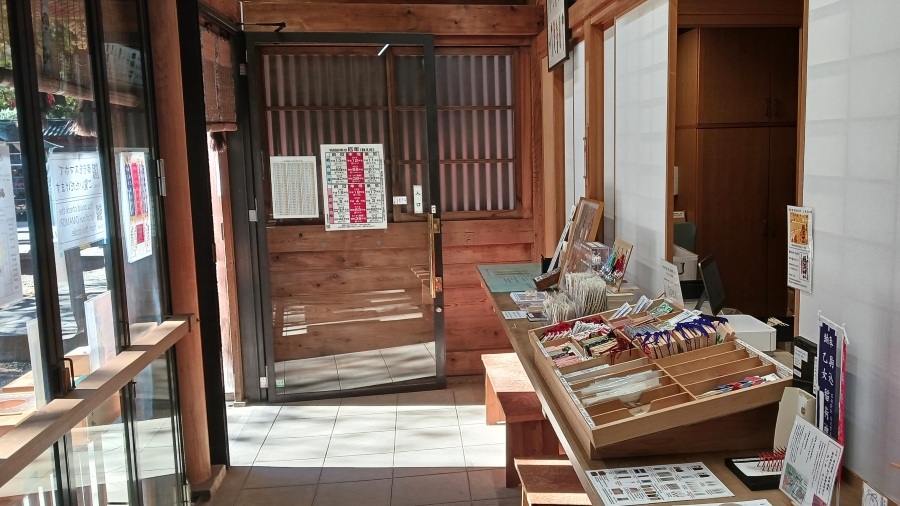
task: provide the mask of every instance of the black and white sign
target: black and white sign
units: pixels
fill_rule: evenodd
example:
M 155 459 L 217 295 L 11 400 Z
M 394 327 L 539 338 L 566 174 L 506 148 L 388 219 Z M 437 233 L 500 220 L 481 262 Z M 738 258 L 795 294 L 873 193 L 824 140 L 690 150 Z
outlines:
M 53 153 L 48 158 L 48 167 L 51 203 L 53 207 L 55 233 L 59 246 L 59 251 L 63 251 L 106 238 L 105 212 L 99 153 L 94 152 L 82 153 Z
M 548 70 L 552 70 L 555 66 L 568 59 L 568 42 L 569 36 L 567 0 L 546 0 L 547 31 L 548 55 Z

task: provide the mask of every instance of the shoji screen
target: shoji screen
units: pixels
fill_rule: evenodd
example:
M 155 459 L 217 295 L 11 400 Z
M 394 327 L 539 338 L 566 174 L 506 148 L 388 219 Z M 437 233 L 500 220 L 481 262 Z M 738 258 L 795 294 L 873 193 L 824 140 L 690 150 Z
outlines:
M 566 210 L 567 214 L 571 210 L 572 206 L 585 196 L 585 45 L 583 41 L 574 47 L 569 60 L 564 63 L 564 76 L 565 137 L 566 141 L 565 150 Z
M 890 462 L 900 462 L 900 337 L 896 334 L 900 318 L 900 227 L 897 204 L 900 191 L 898 144 L 900 137 L 900 29 L 900 3 L 895 0 L 809 0 L 809 20 L 803 203 L 814 208 L 814 261 L 812 294 L 801 293 L 801 335 L 817 340 L 817 311 L 836 322 L 846 322 L 849 340 L 846 436 L 848 442 L 845 465 L 895 501 L 900 500 L 900 470 L 890 468 Z
M 634 249 L 626 275 L 628 282 L 638 285 L 647 296 L 654 296 L 662 293 L 660 262 L 666 254 L 666 160 L 669 10 L 669 0 L 648 0 L 616 21 L 615 28 L 615 194 L 615 226 L 617 236 L 633 244 Z
M 615 27 L 611 27 L 604 32 L 604 169 L 604 243 L 611 246 L 614 241 L 616 232 L 615 227 L 615 98 Z

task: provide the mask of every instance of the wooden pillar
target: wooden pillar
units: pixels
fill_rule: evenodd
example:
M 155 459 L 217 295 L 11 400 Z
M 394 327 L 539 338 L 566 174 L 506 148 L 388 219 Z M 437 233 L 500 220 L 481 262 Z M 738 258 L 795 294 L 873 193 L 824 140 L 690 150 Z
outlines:
M 586 162 L 585 173 L 587 177 L 586 192 L 586 197 L 592 199 L 600 201 L 604 201 L 604 40 L 602 28 L 585 21 L 584 26 L 585 60 L 585 108 Z M 601 241 L 604 236 L 604 220 L 601 220 L 597 236 Z
M 541 84 L 542 92 L 543 181 L 544 237 L 544 256 L 548 258 L 552 257 L 566 221 L 564 172 L 565 158 L 564 97 L 564 79 L 562 66 L 558 66 L 553 72 L 543 72 Z M 545 56 L 541 63 L 543 69 L 547 69 L 548 61 Z
M 165 162 L 167 196 L 163 197 L 166 215 L 165 230 L 168 250 L 170 287 L 173 313 L 199 314 L 198 292 L 195 261 L 182 82 L 182 76 L 176 0 L 156 0 L 148 2 L 159 135 L 160 153 Z M 211 467 L 201 341 L 199 321 L 195 317 L 190 331 L 176 346 L 187 474 L 189 482 L 198 484 L 211 476 Z

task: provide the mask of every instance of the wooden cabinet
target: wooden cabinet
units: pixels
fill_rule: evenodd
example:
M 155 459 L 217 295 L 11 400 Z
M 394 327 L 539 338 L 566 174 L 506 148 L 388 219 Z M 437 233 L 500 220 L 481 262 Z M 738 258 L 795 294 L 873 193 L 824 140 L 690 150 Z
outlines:
M 798 30 L 785 28 L 700 28 L 679 34 L 676 85 L 676 129 L 675 159 L 679 169 L 679 192 L 675 200 L 675 210 L 687 212 L 688 219 L 697 223 L 697 253 L 700 258 L 715 253 L 727 297 L 725 305 L 759 317 L 782 315 L 787 311 L 786 266 L 786 206 L 796 202 L 796 126 L 798 99 L 799 43 Z
M 684 60 L 685 68 L 698 74 L 698 123 L 712 126 L 735 123 L 763 123 L 796 121 L 798 81 L 799 30 L 787 28 L 698 28 L 679 36 L 679 46 L 683 37 L 688 47 L 697 47 L 694 54 L 679 53 L 679 68 Z

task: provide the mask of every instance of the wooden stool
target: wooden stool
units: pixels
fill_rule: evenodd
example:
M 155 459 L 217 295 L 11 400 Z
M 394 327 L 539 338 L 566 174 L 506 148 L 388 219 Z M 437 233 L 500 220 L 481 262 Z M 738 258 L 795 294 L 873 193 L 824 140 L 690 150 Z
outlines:
M 556 505 L 579 506 L 590 506 L 591 503 L 569 460 L 562 458 L 546 458 L 542 459 L 515 459 L 515 467 L 522 482 L 522 506 L 545 506 Z
M 559 441 L 549 421 L 545 419 L 540 402 L 518 358 L 515 353 L 481 355 L 486 370 L 485 385 L 486 422 L 490 425 L 505 421 L 506 425 L 506 486 L 510 488 L 517 486 L 520 482 L 514 464 L 515 458 L 551 455 L 559 455 Z

